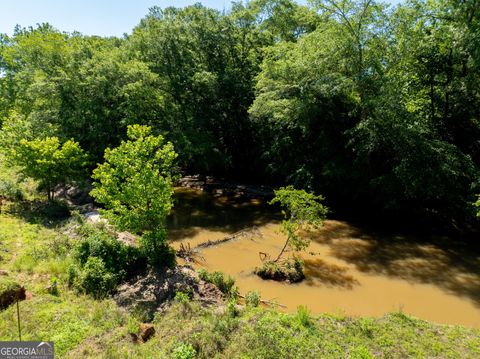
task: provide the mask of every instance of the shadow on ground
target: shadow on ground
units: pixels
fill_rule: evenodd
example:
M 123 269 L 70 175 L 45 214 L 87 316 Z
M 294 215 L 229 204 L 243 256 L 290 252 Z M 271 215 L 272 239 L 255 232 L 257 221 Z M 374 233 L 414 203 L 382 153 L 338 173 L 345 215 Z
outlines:
M 66 219 L 70 218 L 70 211 L 68 205 L 62 201 L 57 201 L 57 200 L 49 202 L 43 201 L 35 200 L 33 201 L 25 201 L 10 203 L 7 212 L 19 217 L 32 224 L 39 224 L 49 228 L 53 228 L 62 225 Z

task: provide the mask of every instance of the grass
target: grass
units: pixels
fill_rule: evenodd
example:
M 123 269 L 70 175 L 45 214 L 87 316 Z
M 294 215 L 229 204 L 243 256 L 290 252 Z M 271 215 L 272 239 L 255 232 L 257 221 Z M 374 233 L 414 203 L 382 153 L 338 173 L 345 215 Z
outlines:
M 0 269 L 7 270 L 18 278 L 24 284 L 38 285 L 49 280 L 50 277 L 65 277 L 67 268 L 70 264 L 69 252 L 72 246 L 71 241 L 67 236 L 38 224 L 30 224 L 19 218 L 9 215 L 2 214 L 0 218 Z
M 34 294 L 31 299 L 20 302 L 22 333 L 22 340 L 51 341 L 55 343 L 56 354 L 61 357 L 89 338 L 112 330 L 125 324 L 126 317 L 115 305 L 111 300 L 95 301 L 85 296 L 79 296 L 65 290 L 58 296 L 46 294 Z M 0 340 L 18 340 L 16 313 L 16 306 L 11 306 L 0 314 Z
M 177 303 L 164 315 L 154 319 L 156 334 L 147 344 L 132 345 L 125 333 L 120 330 L 113 333 L 95 338 L 72 355 L 80 355 L 88 357 L 172 358 L 179 347 L 190 347 L 194 349 L 198 358 L 359 358 L 385 357 L 400 358 L 411 357 L 478 358 L 480 354 L 479 331 L 459 327 L 435 325 L 424 321 L 408 317 L 400 313 L 393 313 L 379 319 L 361 318 L 342 318 L 325 315 L 317 317 L 310 317 L 306 326 L 304 322 L 304 314 L 286 314 L 264 309 L 247 309 L 236 317 L 225 314 L 216 314 L 211 310 L 202 308 L 196 303 L 191 303 L 189 310 L 185 311 L 185 305 Z
M 25 219 L 6 214 L 0 214 L 0 269 L 10 272 L 6 280 L 13 280 L 25 287 L 32 297 L 20 303 L 22 331 L 22 340 L 33 340 L 54 341 L 57 358 L 255 358 L 360 358 L 383 357 L 402 358 L 407 357 L 480 358 L 480 331 L 456 326 L 438 325 L 397 313 L 389 314 L 381 318 L 355 318 L 328 315 L 312 316 L 307 308 L 299 308 L 298 313 L 287 314 L 268 309 L 251 306 L 239 311 L 217 311 L 213 308 L 207 309 L 187 299 L 178 301 L 165 313 L 156 316 L 153 322 L 157 333 L 145 344 L 133 344 L 128 333 L 138 328 L 139 322 L 135 317 L 121 309 L 110 299 L 96 300 L 89 296 L 78 295 L 66 286 L 66 272 L 71 261 L 70 254 L 73 240 L 60 233 L 58 229 L 51 229 L 39 224 L 28 223 Z M 17 340 L 16 307 L 12 306 L 0 312 L 0 340 Z M 58 295 L 49 295 L 45 288 L 52 282 L 52 278 L 58 278 Z
M 0 294 L 4 292 L 9 291 L 16 290 L 20 288 L 20 285 L 11 279 L 9 278 L 0 277 Z

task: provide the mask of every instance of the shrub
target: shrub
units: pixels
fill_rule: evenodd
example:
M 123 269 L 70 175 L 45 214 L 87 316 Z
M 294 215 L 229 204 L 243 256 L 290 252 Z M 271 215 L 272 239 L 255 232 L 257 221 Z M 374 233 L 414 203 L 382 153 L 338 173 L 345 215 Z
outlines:
M 234 297 L 234 298 L 238 297 L 238 289 L 235 285 L 235 279 L 230 276 L 225 276 L 222 272 L 216 271 L 212 273 L 208 273 L 205 269 L 199 269 L 199 278 L 218 287 L 220 291 L 230 297 Z
M 196 352 L 192 345 L 190 344 L 181 343 L 175 347 L 172 353 L 174 359 L 193 359 L 195 358 L 197 353 Z
M 259 293 L 254 291 L 250 291 L 246 293 L 245 298 L 246 305 L 249 307 L 258 307 L 260 303 L 260 299 L 261 297 Z
M 24 199 L 24 193 L 20 185 L 20 180 L 19 176 L 13 168 L 6 166 L 5 161 L 0 154 L 0 197 L 4 197 L 8 199 L 16 201 Z
M 301 325 L 305 327 L 312 325 L 311 313 L 309 309 L 305 306 L 301 305 L 297 307 L 297 318 Z
M 174 300 L 179 303 L 184 304 L 185 304 L 189 303 L 191 298 L 190 293 L 187 293 L 179 291 L 177 292 L 176 292 Z
M 75 272 L 75 277 L 69 280 L 74 284 L 76 288 L 92 296 L 97 299 L 106 297 L 114 290 L 118 281 L 118 277 L 107 270 L 103 260 L 97 257 L 89 257 L 81 271 Z
M 145 264 L 145 258 L 139 249 L 135 247 L 125 245 L 112 236 L 105 230 L 96 229 L 90 232 L 88 236 L 77 245 L 74 252 L 74 257 L 76 261 L 80 266 L 84 266 L 90 257 L 100 258 L 103 262 L 107 270 L 120 276 L 121 279 L 125 278 L 127 272 Z
M 50 284 L 47 288 L 47 292 L 52 295 L 57 296 L 59 295 L 58 282 L 59 281 L 55 278 L 51 278 L 50 283 Z
M 17 183 L 12 179 L 10 178 L 6 178 L 2 177 L 0 177 L 0 197 L 4 197 L 13 200 L 19 200 L 23 199 L 23 194 Z
M 238 308 L 236 299 L 235 298 L 232 298 L 228 301 L 227 306 L 227 311 L 228 315 L 232 318 L 239 316 L 240 312 Z
M 69 268 L 69 285 L 76 287 L 80 291 L 100 298 L 111 294 L 119 282 L 126 279 L 129 275 L 144 267 L 146 263 L 146 259 L 141 250 L 135 247 L 125 245 L 112 236 L 105 230 L 85 226 L 80 230 L 88 236 L 78 243 L 74 251 L 74 258 L 75 264 Z
M 158 231 L 151 231 L 153 232 L 148 232 L 143 235 L 140 240 L 140 244 L 143 254 L 148 260 L 151 265 L 155 266 L 160 268 L 165 266 L 169 267 L 173 267 L 176 261 L 174 249 L 169 246 L 165 239 L 166 237 L 166 233 L 161 233 Z
M 257 267 L 254 272 L 263 279 L 270 279 L 278 281 L 288 281 L 293 283 L 302 281 L 304 279 L 303 266 L 303 262 L 297 258 L 286 260 L 281 262 L 269 261 L 264 262 L 261 267 Z

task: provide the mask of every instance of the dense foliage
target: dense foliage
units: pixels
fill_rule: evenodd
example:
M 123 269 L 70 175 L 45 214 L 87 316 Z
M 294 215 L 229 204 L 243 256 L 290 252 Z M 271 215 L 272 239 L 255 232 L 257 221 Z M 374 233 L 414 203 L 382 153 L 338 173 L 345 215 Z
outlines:
M 234 3 L 230 11 L 223 13 L 197 5 L 184 8 L 152 8 L 131 34 L 122 38 L 103 38 L 63 33 L 46 24 L 27 29 L 16 28 L 13 36 L 0 36 L 0 119 L 2 148 L 12 148 L 22 140 L 33 141 L 56 137 L 62 144 L 73 138 L 94 162 L 100 161 L 106 148 L 118 146 L 127 135 L 127 127 L 132 124 L 147 125 L 174 143 L 183 170 L 285 185 L 289 184 L 325 195 L 329 206 L 338 212 L 408 214 L 410 218 L 433 219 L 459 224 L 476 221 L 474 205 L 480 189 L 480 7 L 477 0 L 455 1 L 410 0 L 395 7 L 368 0 L 314 0 L 306 7 L 289 0 L 254 0 L 245 4 Z
M 117 238 L 105 229 L 98 228 L 87 224 L 82 224 L 79 231 L 84 238 L 76 244 L 73 253 L 73 264 L 69 267 L 68 274 L 68 283 L 78 291 L 89 294 L 96 298 L 102 298 L 107 296 L 113 292 L 118 284 L 134 272 L 145 265 L 146 259 L 139 248 L 127 245 L 117 240 Z
M 106 206 L 101 211 L 119 230 L 127 230 L 134 233 L 142 234 L 141 244 L 143 249 L 153 264 L 165 265 L 172 262 L 172 254 L 166 242 L 165 220 L 173 205 L 173 183 L 175 179 L 175 160 L 177 156 L 170 142 L 165 143 L 163 137 L 151 134 L 151 128 L 147 126 L 133 125 L 128 127 L 127 134 L 129 140 L 121 142 L 120 146 L 105 151 L 105 162 L 99 165 L 93 172 L 94 188 L 90 194 L 98 201 Z
M 87 163 L 87 156 L 76 141 L 69 140 L 61 144 L 57 137 L 48 137 L 44 139 L 35 139 L 31 140 L 21 139 L 16 148 L 12 150 L 11 154 L 13 163 L 18 166 L 23 174 L 38 181 L 39 181 L 39 189 L 46 191 L 49 200 L 53 199 L 55 186 L 65 184 L 75 181 L 75 179 L 82 178 L 82 173 Z

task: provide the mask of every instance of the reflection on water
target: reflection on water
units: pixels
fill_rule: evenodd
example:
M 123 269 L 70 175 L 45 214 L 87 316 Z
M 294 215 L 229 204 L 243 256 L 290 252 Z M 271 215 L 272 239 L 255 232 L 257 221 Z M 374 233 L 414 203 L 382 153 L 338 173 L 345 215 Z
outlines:
M 451 240 L 438 240 L 390 235 L 375 233 L 358 228 L 346 222 L 328 220 L 321 230 L 302 234 L 312 239 L 311 245 L 302 256 L 305 261 L 305 280 L 297 284 L 289 284 L 263 280 L 252 274 L 253 269 L 262 263 L 258 252 L 266 252 L 273 256 L 280 251 L 284 239 L 278 230 L 280 215 L 267 205 L 259 201 L 210 195 L 205 193 L 182 189 L 176 193 L 177 202 L 175 210 L 169 220 L 169 236 L 176 248 L 182 243 L 190 243 L 192 247 L 205 242 L 222 239 L 240 230 L 255 226 L 260 230 L 261 235 L 243 236 L 238 239 L 201 250 L 202 262 L 196 265 L 212 270 L 220 270 L 235 277 L 242 293 L 251 290 L 260 291 L 264 299 L 277 301 L 291 311 L 301 304 L 307 305 L 314 313 L 328 312 L 367 316 L 381 316 L 387 312 L 400 310 L 421 318 L 441 323 L 461 324 L 480 328 L 480 256 Z
M 171 215 L 168 219 L 169 237 L 171 241 L 180 240 L 189 240 L 196 243 L 196 239 L 215 240 L 249 227 L 255 226 L 259 226 L 276 221 L 281 218 L 279 213 L 275 211 L 272 207 L 262 201 L 254 199 L 245 200 L 239 197 L 228 197 L 221 195 L 210 194 L 205 192 L 190 189 L 178 188 L 175 194 L 175 205 Z

